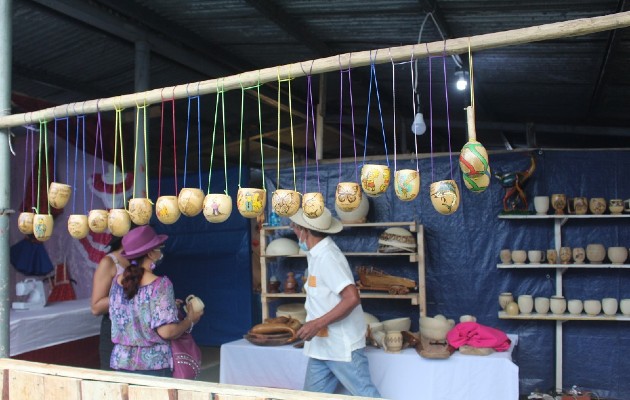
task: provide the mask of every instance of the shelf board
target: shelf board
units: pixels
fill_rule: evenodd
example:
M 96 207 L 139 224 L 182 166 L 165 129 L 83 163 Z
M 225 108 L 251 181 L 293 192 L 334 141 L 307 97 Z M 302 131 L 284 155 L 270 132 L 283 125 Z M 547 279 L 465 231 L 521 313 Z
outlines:
M 585 263 L 583 264 L 497 264 L 497 268 L 502 269 L 528 269 L 551 268 L 571 269 L 610 268 L 630 268 L 630 264 L 597 264 Z
M 499 319 L 535 320 L 551 320 L 570 321 L 574 320 L 579 321 L 630 321 L 630 315 L 617 314 L 612 316 L 601 314 L 594 316 L 588 315 L 584 313 L 577 315 L 566 313 L 558 315 L 550 313 L 546 314 L 533 313 L 525 315 L 521 314 L 513 316 L 508 314 L 504 311 L 500 311 L 498 314 Z
M 416 261 L 416 253 L 405 252 L 403 253 L 392 253 L 370 252 L 343 252 L 344 256 L 363 257 L 399 257 L 403 256 L 410 257 L 412 261 Z M 261 253 L 261 257 L 270 259 L 282 257 L 291 258 L 303 258 L 307 256 L 304 254 L 298 254 L 286 256 L 270 256 L 262 254 Z
M 620 214 L 601 214 L 597 215 L 593 214 L 578 215 L 574 214 L 565 214 L 561 215 L 549 214 L 544 215 L 530 214 L 517 214 L 513 215 L 507 214 L 500 214 L 498 219 L 578 219 L 611 218 L 630 218 L 630 213 L 626 213 Z
M 412 293 L 396 295 L 389 294 L 385 292 L 366 292 L 360 291 L 360 297 L 367 299 L 401 299 L 408 300 L 417 301 L 419 294 L 417 293 Z M 305 298 L 307 294 L 301 293 L 296 293 L 292 294 L 284 293 L 266 293 L 265 295 L 261 294 L 262 297 L 271 298 Z
M 402 226 L 409 227 L 411 232 L 416 232 L 416 221 L 404 221 L 402 222 L 377 222 L 355 223 L 343 223 L 343 227 L 346 228 L 361 227 L 359 228 L 378 227 L 398 227 Z M 263 224 L 263 229 L 268 231 L 281 230 L 288 230 L 292 228 L 286 225 L 282 226 L 272 226 Z

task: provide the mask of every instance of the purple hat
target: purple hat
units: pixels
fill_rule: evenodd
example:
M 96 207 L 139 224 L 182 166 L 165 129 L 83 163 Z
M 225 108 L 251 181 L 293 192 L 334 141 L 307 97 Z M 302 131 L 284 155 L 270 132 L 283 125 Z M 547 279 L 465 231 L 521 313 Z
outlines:
M 120 255 L 131 260 L 138 258 L 147 254 L 151 251 L 159 247 L 168 239 L 168 235 L 158 235 L 149 225 L 145 225 L 133 229 L 126 234 L 122 239 L 123 250 Z

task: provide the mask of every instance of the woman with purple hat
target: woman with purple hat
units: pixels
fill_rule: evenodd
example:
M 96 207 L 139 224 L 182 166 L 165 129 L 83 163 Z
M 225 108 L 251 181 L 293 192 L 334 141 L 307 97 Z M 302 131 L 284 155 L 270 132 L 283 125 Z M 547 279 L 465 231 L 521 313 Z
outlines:
M 157 276 L 152 272 L 163 256 L 161 248 L 168 237 L 164 235 L 159 235 L 149 226 L 140 226 L 130 231 L 122 239 L 123 251 L 121 255 L 130 261 L 123 274 L 118 275 L 114 280 L 110 291 L 109 310 L 112 323 L 112 340 L 114 344 L 110 364 L 112 369 L 169 378 L 172 374 L 173 362 L 170 340 L 177 338 L 185 332 L 189 332 L 202 316 L 203 311 L 197 312 L 188 304 L 186 319 L 179 321 L 172 282 L 166 277 Z

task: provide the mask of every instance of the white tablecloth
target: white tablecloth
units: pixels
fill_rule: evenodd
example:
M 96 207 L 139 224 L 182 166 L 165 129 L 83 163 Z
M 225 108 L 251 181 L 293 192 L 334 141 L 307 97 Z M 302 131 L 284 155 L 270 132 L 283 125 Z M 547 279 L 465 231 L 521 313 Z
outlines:
M 414 349 L 408 348 L 397 354 L 386 353 L 381 349 L 370 347 L 366 348 L 372 380 L 384 398 L 395 400 L 423 399 L 440 400 L 466 399 L 471 400 L 477 399 L 482 400 L 492 399 L 517 400 L 519 395 L 518 367 L 512 362 L 511 354 L 518 341 L 518 336 L 509 334 L 513 344 L 507 352 L 496 352 L 487 356 L 464 355 L 456 352 L 447 360 L 433 360 L 420 357 Z M 220 383 L 293 389 L 302 390 L 306 369 L 307 357 L 303 355 L 302 350 L 294 348 L 290 345 L 269 347 L 254 345 L 242 339 L 221 345 L 220 364 Z
M 10 356 L 16 355 L 31 351 L 93 336 L 99 335 L 100 329 L 101 317 L 92 315 L 90 307 L 90 298 L 51 303 L 41 309 L 29 310 L 10 310 Z

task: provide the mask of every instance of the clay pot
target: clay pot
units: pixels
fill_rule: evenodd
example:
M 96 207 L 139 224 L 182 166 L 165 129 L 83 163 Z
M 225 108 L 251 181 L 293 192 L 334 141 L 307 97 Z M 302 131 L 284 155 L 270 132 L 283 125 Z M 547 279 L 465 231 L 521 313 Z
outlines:
M 390 353 L 398 353 L 401 351 L 403 343 L 402 333 L 399 331 L 388 331 L 385 336 L 385 340 L 384 340 L 386 351 Z
M 359 206 L 355 209 L 351 211 L 342 211 L 335 202 L 335 210 L 340 220 L 344 223 L 348 224 L 365 223 L 367 219 L 367 215 L 369 211 L 369 200 L 367 196 L 362 196 Z
M 148 224 L 151 218 L 153 211 L 153 206 L 149 198 L 133 198 L 129 200 L 129 208 L 128 212 L 131 220 L 134 224 L 139 225 L 144 225 Z
M 500 259 L 503 265 L 504 264 L 510 264 L 512 263 L 512 259 L 511 250 L 509 249 L 502 249 L 500 252 Z
M 518 296 L 517 302 L 519 309 L 522 314 L 529 314 L 532 312 L 534 304 L 533 297 L 530 295 L 522 295 Z
M 513 250 L 512 253 L 512 261 L 516 264 L 523 264 L 526 262 L 527 258 L 527 252 L 524 250 Z
M 501 308 L 501 309 L 505 310 L 507 305 L 511 302 L 515 301 L 511 292 L 504 292 L 499 295 L 499 304 Z
M 420 178 L 420 174 L 417 170 L 409 169 L 403 169 L 395 172 L 395 178 L 394 187 L 396 196 L 403 201 L 411 201 L 415 199 L 419 192 L 421 180 Z
M 620 309 L 621 313 L 625 316 L 630 316 L 630 299 L 622 299 L 620 302 Z
M 571 262 L 572 256 L 572 249 L 569 247 L 560 247 L 559 257 L 561 264 L 568 264 Z
M 567 209 L 569 214 L 583 215 L 587 213 L 588 207 L 588 201 L 586 197 L 576 197 L 568 200 Z
M 201 212 L 203 207 L 204 193 L 201 189 L 195 188 L 184 188 L 180 190 L 177 201 L 178 207 L 181 213 L 189 217 L 193 217 L 197 215 Z
M 87 215 L 79 214 L 73 214 L 68 217 L 67 226 L 70 236 L 76 239 L 82 239 L 86 237 L 89 232 L 89 228 L 88 219 Z
M 515 316 L 519 314 L 519 308 L 517 303 L 513 301 L 506 305 L 505 311 L 508 315 L 513 316 Z
M 621 199 L 610 199 L 608 208 L 611 214 L 615 215 L 619 215 L 620 214 L 624 211 L 624 207 L 623 200 Z
M 548 249 L 546 253 L 546 257 L 548 264 L 556 264 L 557 260 L 557 251 L 554 249 Z
M 450 215 L 457 211 L 460 201 L 460 195 L 457 183 L 453 180 L 443 180 L 441 181 L 431 183 L 430 188 L 430 195 L 432 204 L 436 211 L 444 215 Z
M 199 312 L 204 310 L 205 306 L 202 300 L 194 295 L 190 294 L 192 295 L 187 296 L 185 302 L 186 300 L 186 304 L 192 304 L 192 307 L 195 312 Z M 184 309 L 187 314 L 187 308 L 184 308 Z
M 120 237 L 124 236 L 129 230 L 131 225 L 131 222 L 129 214 L 126 209 L 110 209 L 108 216 L 108 227 L 112 235 Z
M 221 223 L 228 219 L 232 211 L 232 202 L 231 197 L 225 194 L 207 194 L 204 199 L 203 206 L 203 213 L 206 219 L 207 220 L 212 223 Z
M 100 233 L 104 232 L 107 228 L 108 224 L 108 214 L 107 210 L 101 209 L 93 209 L 88 214 L 88 222 L 90 230 L 95 233 Z
M 582 313 L 583 309 L 583 304 L 581 300 L 577 299 L 572 299 L 568 301 L 568 303 L 567 307 L 570 314 L 574 315 L 578 315 Z
M 607 315 L 611 316 L 616 314 L 618 309 L 618 300 L 615 298 L 606 298 L 602 299 L 602 309 L 605 315 Z
M 302 206 L 304 215 L 310 218 L 316 218 L 322 215 L 325 205 L 324 199 L 322 193 L 318 192 L 309 192 L 302 195 Z
M 300 193 L 294 190 L 280 189 L 276 189 L 272 195 L 272 210 L 280 216 L 285 217 L 291 217 L 297 212 L 300 207 L 301 202 Z
M 33 221 L 33 233 L 36 239 L 43 242 L 47 240 L 52 236 L 54 225 L 53 216 L 50 214 L 35 214 Z
M 349 212 L 355 209 L 360 205 L 362 197 L 362 192 L 358 183 L 354 182 L 340 182 L 337 186 L 335 196 L 335 203 L 338 208 L 343 211 Z
M 584 307 L 584 311 L 590 316 L 594 316 L 598 315 L 601 311 L 602 306 L 600 300 L 595 300 L 591 299 L 589 300 L 585 300 L 583 303 Z
M 551 199 L 551 203 L 552 207 L 555 211 L 556 216 L 557 215 L 562 215 L 564 214 L 564 210 L 567 204 L 566 194 L 552 194 Z
M 18 221 L 18 228 L 20 232 L 26 235 L 33 233 L 33 220 L 36 213 L 30 212 L 23 212 L 19 214 Z
M 68 202 L 70 197 L 72 193 L 72 187 L 67 184 L 55 182 L 51 182 L 48 191 L 48 202 L 53 208 L 60 209 L 64 208 Z
M 264 189 L 252 188 L 239 188 L 237 194 L 237 209 L 242 216 L 246 218 L 256 218 L 263 212 L 266 204 L 266 192 Z
M 391 173 L 389 167 L 385 165 L 373 164 L 364 164 L 361 170 L 361 185 L 364 192 L 371 197 L 377 197 L 385 193 L 389 185 Z
M 585 260 L 585 252 L 584 248 L 580 247 L 576 247 L 572 249 L 572 253 L 574 264 L 583 264 Z
M 533 264 L 537 264 L 542 262 L 543 260 L 543 251 L 539 250 L 529 250 L 527 253 L 527 257 L 530 263 Z
M 603 244 L 588 244 L 586 250 L 586 258 L 592 263 L 601 263 L 606 256 L 606 250 Z
M 552 296 L 550 300 L 550 310 L 551 310 L 553 314 L 560 315 L 558 314 L 563 314 L 566 310 L 567 305 L 566 300 L 563 296 Z
M 549 209 L 550 201 L 549 197 L 547 196 L 535 196 L 534 199 L 534 208 L 537 214 L 540 215 L 546 215 Z
M 618 265 L 623 264 L 626 260 L 628 256 L 628 249 L 625 247 L 620 247 L 617 246 L 613 247 L 609 247 L 607 251 L 608 257 L 612 264 Z
M 156 204 L 156 213 L 158 220 L 164 224 L 172 224 L 176 222 L 181 215 L 178 205 L 178 200 L 176 196 L 168 195 L 170 196 L 161 196 L 157 199 Z
M 591 198 L 589 202 L 589 210 L 594 214 L 599 215 L 604 213 L 606 209 L 606 202 L 604 198 Z
M 550 299 L 546 297 L 536 297 L 534 300 L 534 308 L 537 313 L 542 314 L 546 314 L 549 312 L 550 306 Z

